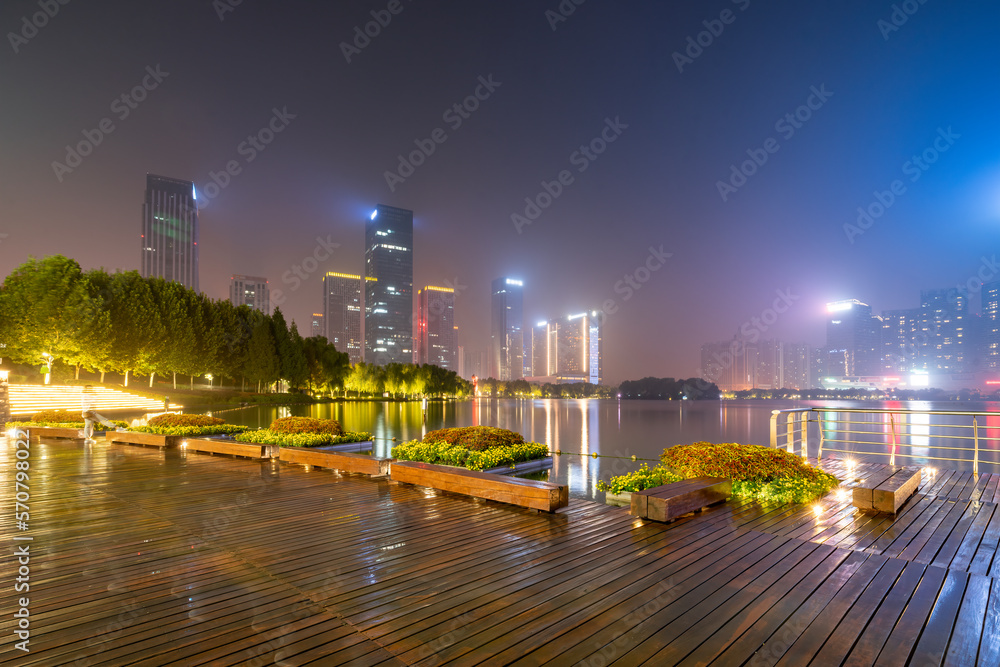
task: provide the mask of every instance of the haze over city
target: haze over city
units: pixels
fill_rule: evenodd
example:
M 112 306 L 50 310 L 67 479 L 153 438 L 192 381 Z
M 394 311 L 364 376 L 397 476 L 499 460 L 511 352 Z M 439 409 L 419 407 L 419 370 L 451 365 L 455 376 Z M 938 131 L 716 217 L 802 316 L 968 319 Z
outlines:
M 979 309 L 978 282 L 1000 279 L 994 254 L 1000 217 L 1000 138 L 996 129 L 999 6 L 987 2 L 815 3 L 772 2 L 561 3 L 238 3 L 228 0 L 137 3 L 42 3 L 17 0 L 0 8 L 7 52 L 0 62 L 2 129 L 0 275 L 33 257 L 64 253 L 86 268 L 139 269 L 142 196 L 147 172 L 193 181 L 199 190 L 200 290 L 224 300 L 231 274 L 264 275 L 281 295 L 281 309 L 304 330 L 321 305 L 323 271 L 363 273 L 364 224 L 378 203 L 414 211 L 414 291 L 427 284 L 455 287 L 455 320 L 466 351 L 488 348 L 490 282 L 501 275 L 524 281 L 524 323 L 594 308 L 605 310 L 604 375 L 611 382 L 645 376 L 697 376 L 702 342 L 727 339 L 742 328 L 787 340 L 823 343 L 826 302 L 856 298 L 880 310 L 918 306 L 920 290 L 968 286 L 973 313 Z M 763 316 L 782 303 L 776 319 Z

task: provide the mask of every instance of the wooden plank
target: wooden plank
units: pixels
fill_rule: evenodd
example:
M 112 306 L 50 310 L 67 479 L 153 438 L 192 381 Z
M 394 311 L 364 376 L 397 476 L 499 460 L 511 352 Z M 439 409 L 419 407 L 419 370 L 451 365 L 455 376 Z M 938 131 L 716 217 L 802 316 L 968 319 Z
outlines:
M 277 447 L 252 443 L 245 443 L 229 440 L 198 438 L 185 438 L 180 445 L 188 451 L 192 451 L 216 454 L 221 454 L 258 459 L 264 458 L 268 459 L 277 455 Z
M 390 476 L 393 481 L 429 487 L 451 492 L 552 512 L 568 504 L 568 486 L 518 478 L 514 478 L 451 467 L 408 461 L 395 461 L 391 467 Z
M 44 427 L 30 427 L 26 429 L 29 438 L 38 438 L 42 437 L 49 438 L 72 439 L 83 439 L 82 429 L 70 428 Z M 93 435 L 104 435 L 105 431 L 95 431 Z
M 980 645 L 977 665 L 984 667 L 993 666 L 1000 664 L 1000 584 L 994 579 L 989 597 Z
M 947 572 L 944 568 L 934 567 L 927 567 L 915 591 L 889 635 L 875 664 L 878 667 L 885 667 L 907 663 L 911 655 L 944 582 Z
M 945 666 L 963 667 L 976 664 L 989 600 L 992 578 L 971 574 L 961 605 L 944 661 Z
M 844 662 L 842 667 L 868 667 L 874 664 L 887 640 L 890 633 L 910 601 L 924 573 L 925 566 L 908 562 L 903 571 L 863 631 Z
M 634 516 L 662 522 L 669 521 L 688 513 L 725 500 L 731 495 L 731 480 L 712 477 L 698 477 L 656 487 L 642 491 L 633 493 L 630 513 Z
M 135 432 L 108 432 L 105 439 L 110 443 L 162 447 L 176 447 L 185 436 L 170 436 L 147 433 L 136 433 Z
M 949 568 L 967 571 L 971 565 L 979 546 L 996 510 L 997 506 L 992 504 L 984 504 L 969 527 L 962 540 L 960 546 L 948 566 Z
M 914 658 L 920 661 L 920 664 L 937 665 L 941 664 L 946 652 L 959 611 L 969 578 L 967 573 L 949 570 L 933 608 L 913 653 Z
M 384 476 L 389 474 L 391 459 L 353 453 L 319 451 L 308 448 L 286 447 L 279 447 L 279 460 L 286 462 L 309 465 L 352 473 L 358 473 L 373 476 Z

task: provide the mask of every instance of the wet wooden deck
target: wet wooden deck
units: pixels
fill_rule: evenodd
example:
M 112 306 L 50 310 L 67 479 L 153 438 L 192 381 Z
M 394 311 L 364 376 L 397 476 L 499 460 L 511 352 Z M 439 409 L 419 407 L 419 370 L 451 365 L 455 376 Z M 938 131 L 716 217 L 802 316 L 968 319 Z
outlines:
M 13 649 L 13 562 L 3 559 L 0 665 L 593 665 L 939 665 L 997 665 L 1000 659 L 999 477 L 945 472 L 927 480 L 895 519 L 863 515 L 833 494 L 813 508 L 730 502 L 666 526 L 632 519 L 625 510 L 576 500 L 554 515 L 276 461 L 255 461 L 166 450 L 53 441 L 31 446 L 30 531 L 19 532 L 13 524 L 13 459 L 11 446 L 0 445 L 4 535 L 31 535 L 31 653 Z M 870 475 L 875 466 L 859 466 L 851 477 Z M 836 462 L 823 464 L 847 476 Z

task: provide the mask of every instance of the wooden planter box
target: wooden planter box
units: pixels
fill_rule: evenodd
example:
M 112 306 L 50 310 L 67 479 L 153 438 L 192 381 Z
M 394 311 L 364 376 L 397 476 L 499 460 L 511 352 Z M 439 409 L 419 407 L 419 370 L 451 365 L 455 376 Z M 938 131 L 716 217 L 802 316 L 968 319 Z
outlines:
M 258 459 L 278 458 L 278 447 L 274 445 L 251 443 L 244 443 L 232 440 L 226 440 L 202 438 L 189 438 L 183 440 L 181 444 L 186 450 L 214 454 L 220 454 Z
M 618 507 L 631 507 L 632 492 L 625 491 L 620 494 L 614 494 L 610 492 L 606 492 L 605 504 Z
M 171 436 L 145 433 L 125 432 L 120 432 L 108 431 L 106 437 L 107 442 L 111 443 L 161 447 L 175 447 L 188 436 Z
M 84 439 L 81 434 L 82 429 L 74 428 L 46 427 L 28 427 L 25 429 L 28 433 L 30 438 L 40 437 L 53 438 Z M 105 431 L 95 431 L 93 435 L 97 437 L 105 435 Z
M 921 480 L 921 469 L 916 467 L 903 467 L 883 475 L 870 478 L 863 484 L 853 488 L 853 506 L 866 511 L 889 513 L 895 515 L 910 496 L 914 494 Z
M 391 459 L 382 458 L 354 453 L 344 452 L 318 451 L 312 448 L 279 447 L 279 460 L 291 463 L 296 463 L 337 470 L 374 476 L 385 476 L 389 474 Z
M 469 470 L 461 468 L 408 461 L 393 461 L 390 476 L 393 481 L 430 487 L 454 493 L 492 500 L 548 512 L 552 512 L 568 505 L 568 486 L 547 482 L 528 480 Z

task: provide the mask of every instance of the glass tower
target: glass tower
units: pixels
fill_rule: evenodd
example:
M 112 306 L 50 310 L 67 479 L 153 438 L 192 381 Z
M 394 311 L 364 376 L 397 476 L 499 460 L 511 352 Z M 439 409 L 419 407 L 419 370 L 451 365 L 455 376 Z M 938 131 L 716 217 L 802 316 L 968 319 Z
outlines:
M 379 204 L 371 215 L 365 230 L 365 361 L 379 365 L 395 362 L 413 363 L 413 211 Z
M 321 318 L 325 328 L 325 337 L 340 352 L 346 352 L 352 364 L 361 361 L 362 353 L 361 324 L 361 275 L 328 272 L 324 277 L 324 312 Z
M 198 212 L 193 182 L 147 174 L 145 197 L 142 213 L 141 255 L 140 272 L 143 277 L 160 277 L 170 281 L 175 281 L 195 291 L 199 291 L 198 268 Z
M 523 281 L 501 276 L 491 282 L 491 330 L 490 375 L 496 379 L 503 381 L 515 380 L 523 378 L 523 362 L 524 346 L 522 322 L 523 300 Z

